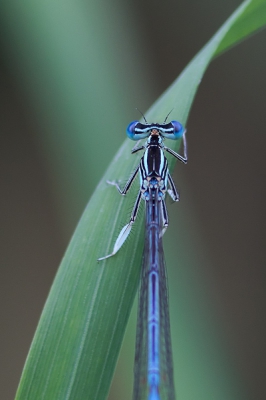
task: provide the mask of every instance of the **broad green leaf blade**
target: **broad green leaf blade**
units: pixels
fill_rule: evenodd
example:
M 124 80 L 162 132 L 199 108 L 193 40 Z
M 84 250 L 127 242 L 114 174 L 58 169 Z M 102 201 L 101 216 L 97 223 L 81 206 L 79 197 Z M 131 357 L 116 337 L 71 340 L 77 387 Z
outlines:
M 125 199 L 120 197 L 115 188 L 106 186 L 105 179 L 122 179 L 130 174 L 138 161 L 137 157 L 130 155 L 132 144 L 128 139 L 121 147 L 86 208 L 64 257 L 47 301 L 32 344 L 17 393 L 16 399 L 104 399 L 107 395 L 130 311 L 138 283 L 143 243 L 142 212 L 140 212 L 134 233 L 116 256 L 97 264 L 97 258 L 109 253 L 122 226 L 128 221 L 130 208 L 136 193 L 137 187 Z M 185 124 L 198 86 L 209 63 L 217 52 L 223 51 L 262 26 L 262 18 L 253 18 L 260 4 L 260 14 L 266 8 L 266 2 L 247 1 L 242 4 L 191 62 L 176 81 L 158 100 L 146 115 L 149 120 L 162 121 L 169 111 L 174 107 L 171 117 L 179 120 Z M 249 26 L 249 16 L 253 27 Z

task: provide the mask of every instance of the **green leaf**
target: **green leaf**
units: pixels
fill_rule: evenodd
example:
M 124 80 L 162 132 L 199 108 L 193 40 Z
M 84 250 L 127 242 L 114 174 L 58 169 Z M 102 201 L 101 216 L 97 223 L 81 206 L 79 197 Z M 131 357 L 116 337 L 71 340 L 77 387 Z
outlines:
M 116 256 L 98 263 L 96 259 L 109 253 L 121 228 L 128 220 L 130 207 L 136 195 L 137 184 L 125 199 L 119 196 L 115 188 L 107 186 L 106 179 L 123 179 L 130 174 L 138 162 L 138 157 L 130 154 L 132 143 L 127 139 L 121 147 L 96 190 L 84 212 L 63 259 L 43 311 L 23 372 L 16 399 L 58 399 L 103 399 L 107 396 L 129 315 L 138 285 L 143 244 L 142 209 L 133 233 Z M 171 117 L 180 121 L 185 125 L 196 92 L 203 75 L 212 58 L 259 29 L 266 23 L 266 1 L 246 1 L 240 6 L 206 45 L 195 57 L 172 85 L 156 102 L 146 114 L 148 121 L 162 121 L 170 110 L 174 107 Z M 176 143 L 172 148 L 177 149 L 180 143 Z

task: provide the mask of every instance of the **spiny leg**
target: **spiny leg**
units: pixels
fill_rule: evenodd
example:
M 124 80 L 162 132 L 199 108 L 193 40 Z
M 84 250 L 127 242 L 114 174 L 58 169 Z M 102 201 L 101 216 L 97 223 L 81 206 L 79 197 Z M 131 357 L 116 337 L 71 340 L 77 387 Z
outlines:
M 139 164 L 136 169 L 135 169 L 133 173 L 128 180 L 125 186 L 121 191 L 121 189 L 118 183 L 114 181 L 111 181 L 107 180 L 107 183 L 116 187 L 120 194 L 125 195 L 128 191 L 132 184 L 137 174 L 139 169 Z
M 168 180 L 170 188 L 167 191 L 170 196 L 175 202 L 179 201 L 180 197 L 173 180 L 169 172 L 168 176 Z
M 177 153 L 173 150 L 167 147 L 164 147 L 165 150 L 176 158 L 180 161 L 186 164 L 188 159 L 187 154 L 187 145 L 186 134 L 186 130 L 183 135 L 183 155 L 181 155 Z
M 161 212 L 162 222 L 162 231 L 161 229 L 160 237 L 162 237 L 163 236 L 165 232 L 168 227 L 169 223 L 168 215 L 166 206 L 165 201 L 163 198 L 160 203 Z
M 131 154 L 133 154 L 141 150 L 146 148 L 146 146 L 144 145 L 142 145 L 138 147 L 140 140 L 139 140 L 133 148 L 132 147 Z
M 119 234 L 115 243 L 114 246 L 112 253 L 106 256 L 99 258 L 98 257 L 98 261 L 108 258 L 116 254 L 123 244 L 127 238 L 136 219 L 139 208 L 142 193 L 139 191 L 137 198 L 134 205 L 129 223 L 123 227 Z

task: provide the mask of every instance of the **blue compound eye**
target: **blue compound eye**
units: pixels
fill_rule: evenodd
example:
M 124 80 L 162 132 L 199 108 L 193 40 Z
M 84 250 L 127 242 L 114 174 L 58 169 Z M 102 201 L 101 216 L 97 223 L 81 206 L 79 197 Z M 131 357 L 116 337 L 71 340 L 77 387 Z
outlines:
M 174 134 L 175 139 L 180 139 L 178 138 L 182 137 L 183 133 L 184 133 L 184 129 L 181 123 L 177 121 L 171 121 L 171 123 L 174 129 L 173 136 Z
M 171 121 L 170 123 L 164 124 L 161 125 L 161 135 L 167 139 L 176 140 L 181 138 L 182 137 L 185 130 L 181 123 L 177 121 Z
M 136 125 L 140 122 L 138 121 L 134 121 L 132 122 L 128 125 L 128 126 L 126 130 L 127 136 L 132 140 L 138 140 L 136 139 L 135 138 L 135 133 L 136 135 L 135 129 Z
M 130 139 L 135 141 L 140 140 L 149 136 L 150 132 L 150 129 L 151 125 L 147 124 L 143 124 L 138 121 L 132 121 L 128 126 L 126 131 L 127 135 Z

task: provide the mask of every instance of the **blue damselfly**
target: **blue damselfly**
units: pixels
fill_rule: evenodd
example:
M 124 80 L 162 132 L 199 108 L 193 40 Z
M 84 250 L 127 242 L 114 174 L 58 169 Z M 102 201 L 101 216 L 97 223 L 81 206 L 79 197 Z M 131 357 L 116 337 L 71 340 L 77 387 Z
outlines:
M 182 125 L 177 121 L 149 124 L 144 117 L 145 123 L 134 121 L 127 127 L 127 134 L 130 139 L 137 141 L 147 138 L 146 144 L 139 146 L 135 146 L 132 150 L 132 154 L 144 149 L 144 153 L 138 165 L 122 190 L 116 182 L 107 181 L 110 184 L 116 186 L 121 195 L 126 195 L 138 172 L 140 179 L 140 187 L 129 223 L 123 227 L 115 243 L 112 253 L 98 260 L 102 260 L 112 256 L 119 250 L 128 236 L 137 216 L 141 199 L 145 200 L 146 206 L 145 240 L 139 299 L 135 359 L 133 400 L 160 400 L 164 399 L 175 400 L 170 328 L 167 285 L 164 256 L 162 242 L 162 237 L 168 225 L 168 216 L 165 201 L 166 191 L 174 201 L 179 201 L 179 195 L 168 169 L 168 163 L 164 153 L 166 151 L 183 163 L 187 164 L 187 147 L 185 131 Z M 164 145 L 164 139 L 179 139 L 183 137 L 183 156 Z

